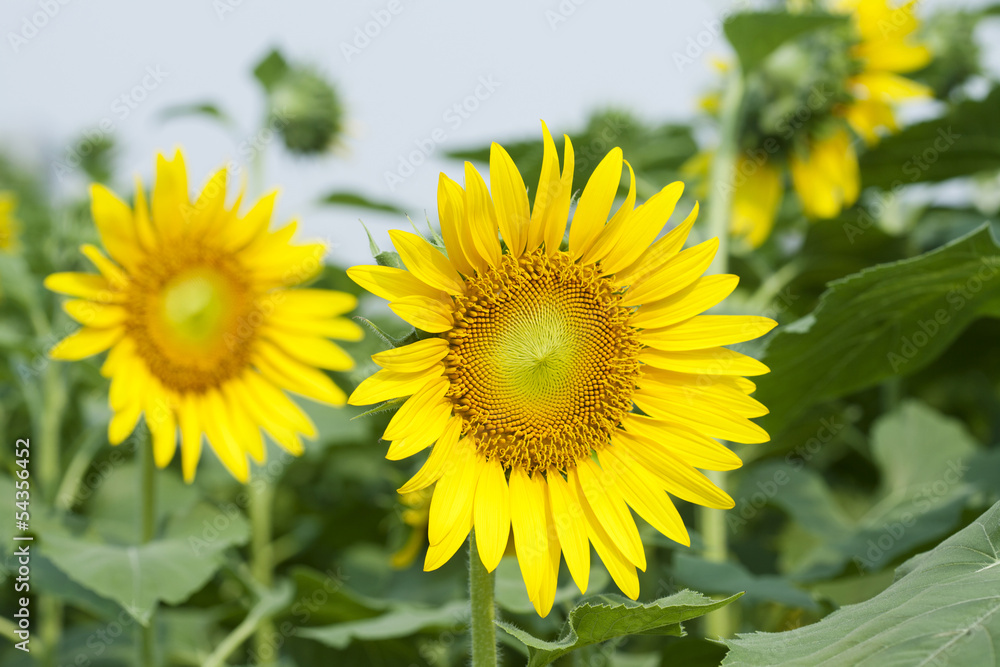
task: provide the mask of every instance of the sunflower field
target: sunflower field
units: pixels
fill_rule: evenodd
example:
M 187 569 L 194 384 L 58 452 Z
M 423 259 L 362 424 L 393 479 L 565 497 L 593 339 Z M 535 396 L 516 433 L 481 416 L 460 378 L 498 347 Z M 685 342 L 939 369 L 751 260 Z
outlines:
M 851 0 L 732 3 L 688 38 L 659 45 L 663 62 L 610 63 L 629 49 L 628 25 L 670 23 L 673 7 L 620 5 L 610 44 L 593 44 L 582 26 L 599 3 L 569 0 L 531 9 L 530 21 L 576 49 L 540 74 L 549 88 L 592 49 L 608 66 L 584 75 L 603 103 L 567 112 L 526 97 L 507 107 L 503 136 L 484 130 L 491 95 L 537 75 L 526 67 L 478 77 L 461 101 L 399 94 L 392 105 L 365 104 L 365 96 L 384 95 L 380 66 L 432 87 L 462 55 L 432 37 L 421 43 L 442 66 L 432 74 L 378 52 L 409 19 L 455 31 L 466 20 L 533 57 L 528 33 L 501 36 L 518 8 L 446 10 L 391 0 L 361 12 L 362 22 L 320 55 L 269 43 L 247 19 L 254 3 L 218 0 L 200 9 L 255 50 L 238 83 L 199 63 L 208 96 L 165 102 L 156 89 L 175 75 L 150 64 L 95 128 L 83 117 L 70 148 L 26 144 L 16 122 L 0 124 L 0 498 L 0 665 L 60 667 L 262 666 L 495 667 L 1000 666 L 1000 75 L 995 51 L 1000 5 Z M 97 10 L 57 0 L 4 7 L 3 78 L 66 34 L 74 14 Z M 440 126 L 415 139 L 373 182 L 350 181 L 357 134 L 443 109 Z M 646 95 L 670 96 L 663 83 L 699 80 L 684 113 L 639 114 L 613 81 L 625 65 L 650 81 Z M 167 143 L 132 165 L 126 121 L 139 108 Z M 337 71 L 365 57 L 371 78 L 346 95 Z M 297 182 L 305 169 L 329 170 L 345 181 L 332 189 Z M 33 91 L 6 84 L 3 108 L 28 106 Z M 302 211 L 281 203 L 285 185 L 308 191 Z M 245 128 L 244 88 L 258 101 L 255 127 Z M 223 142 L 180 141 L 193 126 Z

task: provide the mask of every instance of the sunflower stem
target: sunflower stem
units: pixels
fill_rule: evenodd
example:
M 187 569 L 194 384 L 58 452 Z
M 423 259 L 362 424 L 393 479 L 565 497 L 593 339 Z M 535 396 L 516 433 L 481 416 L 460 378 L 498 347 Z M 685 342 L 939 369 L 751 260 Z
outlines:
M 156 474 L 151 441 L 149 437 L 137 437 L 137 443 L 139 460 L 138 475 L 140 506 L 140 544 L 146 544 L 152 541 L 155 535 L 156 521 Z M 150 613 L 148 623 L 140 629 L 138 648 L 138 664 L 144 667 L 154 667 L 156 663 L 156 621 L 157 611 L 155 605 Z
M 728 270 L 730 216 L 732 205 L 734 176 L 738 149 L 741 110 L 744 86 L 743 74 L 735 68 L 729 78 L 722 98 L 719 143 L 711 164 L 708 219 L 709 235 L 719 239 L 719 248 L 709 273 L 721 274 Z M 697 511 L 698 522 L 704 541 L 704 558 L 710 562 L 725 563 L 728 557 L 728 537 L 724 511 L 698 506 Z M 719 638 L 731 636 L 735 630 L 735 619 L 732 604 L 706 615 L 706 636 Z M 706 474 L 712 482 L 721 489 L 725 491 L 726 477 L 722 471 L 710 471 Z
M 249 492 L 249 509 L 252 536 L 251 541 L 250 568 L 254 578 L 263 588 L 272 588 L 274 576 L 273 572 L 274 564 L 271 538 L 273 530 L 272 523 L 274 496 L 274 486 L 263 477 L 251 482 Z M 272 655 L 273 649 L 270 642 L 274 635 L 274 627 L 269 618 L 265 618 L 257 625 L 253 638 L 254 650 L 261 664 L 271 664 L 272 660 L 262 657 Z
M 496 667 L 497 659 L 494 592 L 495 574 L 487 571 L 479 556 L 473 530 L 469 539 L 469 567 L 471 610 L 471 627 L 472 667 Z

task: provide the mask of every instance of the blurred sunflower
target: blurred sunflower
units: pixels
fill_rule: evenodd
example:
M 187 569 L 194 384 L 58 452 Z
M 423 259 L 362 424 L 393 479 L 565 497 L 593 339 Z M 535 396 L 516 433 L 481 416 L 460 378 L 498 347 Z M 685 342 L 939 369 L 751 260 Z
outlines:
M 241 217 L 238 212 L 241 195 L 231 208 L 226 207 L 226 169 L 216 172 L 196 202 L 190 202 L 184 159 L 179 150 L 171 161 L 160 155 L 150 208 L 138 181 L 132 208 L 100 184 L 91 186 L 93 216 L 108 256 L 91 244 L 80 248 L 100 273 L 55 273 L 45 280 L 48 289 L 75 297 L 63 306 L 83 327 L 50 350 L 54 359 L 77 360 L 111 348 L 100 372 L 111 379 L 109 401 L 114 414 L 109 425 L 109 442 L 119 444 L 132 432 L 143 413 L 152 435 L 155 462 L 162 468 L 172 460 L 179 436 L 184 478 L 191 482 L 200 456 L 203 433 L 223 464 L 240 482 L 249 479 L 247 455 L 262 463 L 265 455 L 261 428 L 293 455 L 303 451 L 300 436 L 313 437 L 317 434 L 308 416 L 281 390 L 287 390 L 330 405 L 342 405 L 346 396 L 320 368 L 346 371 L 354 361 L 327 337 L 355 341 L 363 335 L 355 323 L 339 316 L 353 308 L 357 300 L 349 294 L 325 290 L 288 289 L 317 275 L 325 248 L 322 243 L 291 244 L 297 223 L 268 231 L 277 192 L 265 196 Z
M 924 68 L 931 60 L 931 52 L 925 45 L 913 42 L 913 34 L 921 25 L 914 13 L 915 1 L 893 8 L 887 0 L 839 0 L 834 10 L 850 14 L 851 28 L 846 38 L 835 35 L 831 41 L 816 37 L 781 54 L 773 72 L 764 71 L 768 87 L 777 98 L 772 109 L 763 109 L 757 116 L 758 126 L 749 146 L 738 159 L 734 184 L 731 228 L 734 235 L 745 239 L 750 247 L 759 247 L 770 234 L 781 200 L 782 179 L 781 154 L 786 156 L 792 183 L 807 217 L 828 220 L 856 202 L 860 191 L 860 177 L 854 134 L 870 145 L 877 143 L 881 134 L 898 131 L 893 105 L 907 99 L 930 96 L 930 89 L 901 75 Z M 790 145 L 784 145 L 796 111 L 809 109 L 808 123 L 798 128 Z M 828 86 L 835 92 L 818 100 L 812 91 L 823 90 Z M 792 79 L 796 92 L 785 94 L 786 78 Z M 785 70 L 795 71 L 791 78 Z M 784 150 L 776 152 L 780 143 Z
M 19 246 L 20 223 L 14 214 L 17 204 L 17 198 L 13 193 L 5 191 L 0 191 L 0 251 L 7 252 L 13 252 L 17 250 Z
M 760 362 L 720 346 L 757 338 L 776 324 L 765 317 L 699 315 L 730 295 L 738 280 L 732 275 L 701 276 L 716 255 L 717 238 L 681 251 L 698 210 L 657 241 L 684 188 L 673 182 L 637 209 L 634 172 L 626 200 L 608 221 L 622 175 L 623 152 L 617 147 L 602 160 L 584 188 L 563 245 L 571 200 L 574 152 L 567 136 L 562 171 L 553 139 L 545 127 L 542 171 L 531 212 L 522 178 L 506 151 L 494 142 L 489 162 L 493 196 L 478 172 L 466 162 L 464 188 L 441 174 L 438 203 L 445 254 L 414 233 L 389 232 L 406 268 L 358 265 L 347 272 L 358 284 L 389 301 L 391 310 L 427 335 L 417 342 L 372 356 L 381 369 L 359 385 L 348 401 L 359 406 L 408 396 L 385 430 L 391 461 L 409 457 L 433 445 L 425 464 L 399 491 L 410 494 L 436 483 L 430 505 L 425 570 L 437 569 L 455 553 L 474 526 L 479 557 L 490 572 L 498 565 L 512 532 L 516 555 L 530 599 L 542 617 L 552 607 L 561 554 L 581 591 L 587 590 L 591 542 L 619 587 L 634 600 L 639 592 L 636 568 L 645 569 L 644 550 L 629 506 L 670 539 L 689 545 L 687 531 L 668 494 L 710 507 L 730 508 L 734 501 L 696 469 L 725 470 L 738 467 L 741 460 L 712 437 L 748 443 L 766 442 L 768 435 L 747 418 L 766 415 L 766 407 L 748 396 L 755 386 L 741 376 L 767 372 Z

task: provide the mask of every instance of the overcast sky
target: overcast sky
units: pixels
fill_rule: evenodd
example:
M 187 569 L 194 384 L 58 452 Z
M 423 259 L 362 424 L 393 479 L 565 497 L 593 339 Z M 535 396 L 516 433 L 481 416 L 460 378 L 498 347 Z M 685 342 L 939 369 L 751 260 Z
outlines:
M 689 118 L 697 96 L 711 82 L 710 56 L 728 53 L 717 20 L 747 2 L 689 2 L 585 0 L 507 0 L 496 2 L 390 0 L 360 3 L 247 0 L 176 0 L 154 3 L 129 0 L 0 0 L 0 148 L 44 167 L 64 191 L 83 192 L 84 183 L 78 174 L 56 178 L 56 164 L 69 165 L 72 140 L 83 130 L 109 129 L 120 143 L 120 176 L 152 175 L 155 151 L 184 147 L 192 180 L 200 185 L 212 169 L 240 155 L 240 143 L 253 140 L 265 109 L 260 90 L 249 71 L 271 47 L 324 68 L 342 93 L 350 125 L 341 152 L 321 159 L 291 158 L 280 148 L 268 152 L 265 183 L 283 188 L 279 209 L 282 218 L 299 217 L 306 232 L 334 240 L 333 259 L 347 263 L 364 261 L 368 247 L 356 218 L 363 217 L 382 240 L 386 229 L 408 225 L 397 216 L 315 205 L 320 194 L 335 189 L 355 189 L 373 198 L 397 200 L 417 220 L 428 209 L 434 217 L 438 171 L 459 175 L 462 165 L 437 158 L 443 150 L 537 136 L 541 117 L 556 131 L 578 129 L 592 110 L 613 105 L 630 109 L 649 122 Z M 194 102 L 215 102 L 235 118 L 241 129 L 230 133 L 202 119 L 160 120 L 164 108 Z M 434 154 L 391 188 L 386 180 L 419 146 Z M 990 60 L 997 63 L 995 39 Z

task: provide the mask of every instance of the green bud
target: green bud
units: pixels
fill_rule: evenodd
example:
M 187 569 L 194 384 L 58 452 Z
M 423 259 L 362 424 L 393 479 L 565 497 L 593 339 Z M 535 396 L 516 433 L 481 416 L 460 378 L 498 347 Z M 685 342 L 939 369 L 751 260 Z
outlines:
M 313 68 L 292 66 L 274 85 L 271 91 L 271 122 L 279 128 L 286 146 L 291 152 L 303 154 L 316 154 L 326 151 L 341 135 L 343 123 L 343 111 L 337 91 Z

